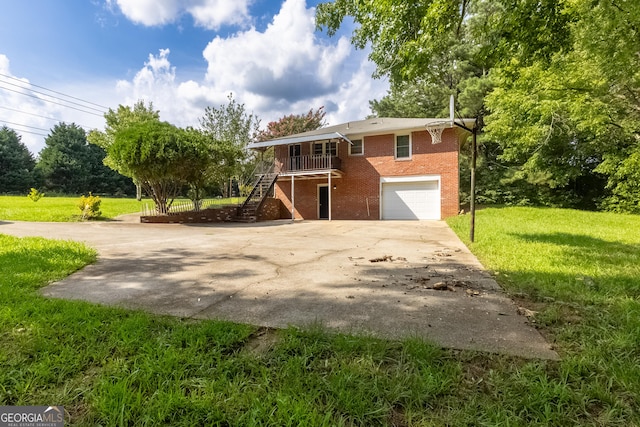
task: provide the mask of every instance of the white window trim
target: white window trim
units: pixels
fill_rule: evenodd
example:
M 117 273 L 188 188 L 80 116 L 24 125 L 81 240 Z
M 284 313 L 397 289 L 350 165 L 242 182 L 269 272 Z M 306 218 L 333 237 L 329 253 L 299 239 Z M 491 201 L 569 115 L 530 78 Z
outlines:
M 394 137 L 394 159 L 398 161 L 407 161 L 412 159 L 412 135 L 411 133 L 407 134 L 404 133 L 400 134 L 395 134 Z M 397 145 L 398 139 L 396 139 L 400 136 L 408 136 L 409 140 L 409 155 L 410 156 L 406 157 L 399 158 L 397 154 Z
M 330 153 L 330 143 L 334 143 L 336 147 L 336 157 L 338 154 L 338 143 L 334 141 L 326 141 L 322 142 L 316 142 L 312 143 L 311 150 L 311 154 L 315 156 L 322 156 L 329 155 Z M 320 154 L 316 154 L 314 148 L 315 145 L 321 145 L 322 147 L 322 153 Z
M 361 141 L 362 152 L 360 153 L 353 153 L 351 152 L 352 146 L 351 144 L 347 144 L 349 145 L 349 156 L 364 156 L 364 138 L 360 138 L 362 139 L 355 139 Z

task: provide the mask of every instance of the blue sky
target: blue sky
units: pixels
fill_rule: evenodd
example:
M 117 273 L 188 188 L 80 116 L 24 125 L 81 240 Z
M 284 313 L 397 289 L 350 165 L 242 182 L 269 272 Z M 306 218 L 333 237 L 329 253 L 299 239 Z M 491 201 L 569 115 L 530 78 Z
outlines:
M 152 101 L 163 119 L 180 126 L 196 125 L 206 105 L 217 106 L 226 103 L 229 93 L 262 119 L 263 125 L 284 115 L 303 112 L 325 105 L 329 124 L 364 118 L 369 113 L 368 100 L 382 98 L 388 87 L 387 81 L 370 79 L 374 67 L 366 58 L 367 52 L 357 51 L 349 44 L 349 29 L 331 38 L 315 31 L 313 19 L 316 0 L 113 0 L 27 0 L 3 3 L 0 23 L 0 125 L 7 122 L 21 134 L 23 142 L 36 154 L 44 145 L 44 136 L 57 120 L 77 123 L 88 128 L 103 128 L 101 114 L 90 114 L 49 102 L 50 98 L 31 92 L 31 83 L 114 109 L 119 104 L 131 105 L 138 100 Z

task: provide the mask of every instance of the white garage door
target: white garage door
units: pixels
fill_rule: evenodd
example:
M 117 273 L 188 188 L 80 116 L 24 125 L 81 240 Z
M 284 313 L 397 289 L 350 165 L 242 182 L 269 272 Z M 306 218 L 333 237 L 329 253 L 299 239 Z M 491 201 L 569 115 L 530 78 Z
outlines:
M 439 181 L 435 180 L 430 181 L 410 182 L 382 182 L 382 219 L 393 220 L 419 219 L 426 220 L 440 220 L 440 194 Z

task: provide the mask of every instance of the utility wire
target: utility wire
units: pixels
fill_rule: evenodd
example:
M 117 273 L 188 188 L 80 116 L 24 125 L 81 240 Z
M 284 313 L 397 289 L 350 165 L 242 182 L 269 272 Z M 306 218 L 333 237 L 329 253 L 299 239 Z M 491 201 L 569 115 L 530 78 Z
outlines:
M 28 84 L 32 86 L 40 88 L 50 92 L 54 93 L 73 99 L 81 101 L 84 103 L 90 104 L 95 106 L 100 107 L 104 110 L 108 110 L 108 107 L 88 101 L 69 95 L 41 86 L 34 84 L 29 82 Z M 15 77 L 1 73 L 0 72 L 0 76 L 11 79 L 19 81 L 25 84 L 25 82 Z
M 0 120 L 1 122 L 12 125 L 24 127 L 42 131 L 49 132 L 49 129 L 40 128 L 32 126 L 26 125 L 21 124 L 4 120 Z
M 68 105 L 60 103 L 50 100 L 43 99 L 35 95 L 30 94 L 22 92 L 12 89 L 0 86 L 0 89 L 2 89 L 20 94 L 26 96 L 34 98 L 43 101 L 69 108 L 88 114 L 91 114 L 99 117 L 103 117 L 103 114 L 99 114 L 92 112 L 84 110 Z M 4 83 L 6 82 L 2 82 L 0 83 Z
M 27 133 L 37 135 L 44 137 L 46 137 L 49 135 L 31 131 L 19 129 L 15 129 L 13 130 L 19 133 Z M 10 123 L 8 122 L 0 121 L 0 123 Z M 23 125 L 19 125 L 17 126 L 21 126 Z
M 21 110 L 3 106 L 0 105 L 0 109 L 3 109 L 12 111 L 37 117 L 43 118 L 48 120 L 57 121 L 55 122 L 62 123 L 66 121 L 55 118 L 41 115 L 35 113 L 31 113 L 26 111 Z M 93 127 L 82 125 L 75 123 L 79 126 L 87 130 L 90 130 L 96 128 L 94 127 Z
M 99 112 L 104 113 L 104 110 L 103 110 L 72 101 L 51 95 L 22 86 L 18 85 L 14 83 L 4 81 L 0 81 L 0 83 L 9 85 L 23 89 L 28 90 L 34 93 L 36 93 L 58 100 L 71 104 L 79 106 L 86 109 L 93 110 Z
M 27 133 L 44 137 L 46 138 L 48 135 L 36 132 L 29 131 L 25 130 L 22 130 L 18 129 L 17 132 L 22 133 Z

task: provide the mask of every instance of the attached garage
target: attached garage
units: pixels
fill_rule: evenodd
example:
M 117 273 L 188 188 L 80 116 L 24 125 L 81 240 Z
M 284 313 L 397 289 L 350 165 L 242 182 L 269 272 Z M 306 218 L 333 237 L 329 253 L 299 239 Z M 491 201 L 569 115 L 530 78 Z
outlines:
M 437 220 L 441 219 L 441 199 L 440 176 L 422 176 L 420 177 L 393 177 L 381 178 L 381 219 L 386 220 Z

